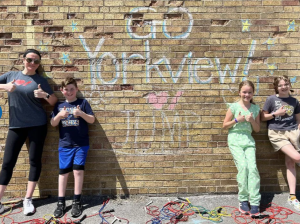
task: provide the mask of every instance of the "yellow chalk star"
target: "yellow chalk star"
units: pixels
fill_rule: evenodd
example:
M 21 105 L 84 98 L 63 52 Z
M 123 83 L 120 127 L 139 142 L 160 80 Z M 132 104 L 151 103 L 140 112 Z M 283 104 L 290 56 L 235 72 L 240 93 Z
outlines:
M 248 21 L 250 20 L 242 20 L 242 26 L 243 24 L 242 32 L 249 31 L 251 30 L 249 29 L 252 24 Z

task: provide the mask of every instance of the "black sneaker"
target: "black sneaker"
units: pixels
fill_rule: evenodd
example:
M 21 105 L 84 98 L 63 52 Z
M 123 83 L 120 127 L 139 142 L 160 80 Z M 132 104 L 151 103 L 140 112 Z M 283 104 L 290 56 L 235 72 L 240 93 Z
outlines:
M 57 207 L 54 212 L 54 217 L 57 218 L 61 218 L 65 213 L 65 211 L 66 207 L 65 202 L 61 201 L 58 201 L 57 206 Z
M 72 208 L 71 213 L 72 217 L 79 217 L 82 213 L 82 206 L 80 202 L 81 201 L 73 200 L 72 204 Z

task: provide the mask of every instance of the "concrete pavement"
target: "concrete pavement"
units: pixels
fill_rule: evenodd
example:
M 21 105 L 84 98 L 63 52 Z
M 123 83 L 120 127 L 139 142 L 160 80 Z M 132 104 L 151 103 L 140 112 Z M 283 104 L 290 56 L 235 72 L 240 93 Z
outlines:
M 174 201 L 178 198 L 174 196 L 151 197 L 149 196 L 131 196 L 126 199 L 110 199 L 102 211 L 103 212 L 114 208 L 114 212 L 106 213 L 106 216 L 111 215 L 111 217 L 106 217 L 105 220 L 110 224 L 115 220 L 114 224 L 121 224 L 125 223 L 136 224 L 160 224 L 170 223 L 170 217 L 174 214 L 169 211 L 166 213 L 161 213 L 156 221 L 153 221 L 153 216 L 148 215 L 145 206 L 149 204 L 148 208 L 155 214 L 155 207 L 149 207 L 152 206 L 156 206 L 159 212 L 169 201 Z M 232 213 L 242 223 L 256 223 L 247 216 L 239 217 L 241 213 L 233 212 L 235 209 L 230 207 L 238 207 L 237 195 L 201 195 L 197 196 L 185 195 L 180 195 L 180 197 L 189 199 L 191 203 L 203 212 L 202 208 L 208 210 L 212 210 L 220 206 L 225 206 L 220 212 Z M 31 216 L 24 216 L 21 210 L 22 208 L 22 202 L 15 206 L 11 214 L 3 220 L 3 223 L 12 223 L 12 221 L 17 222 L 30 223 L 29 220 L 45 217 L 47 219 L 51 218 L 45 214 L 52 214 L 56 207 L 57 200 L 56 197 L 49 197 L 51 198 L 35 200 L 34 204 L 36 207 L 36 213 Z M 274 215 L 269 212 L 268 214 L 263 207 L 270 203 L 274 203 L 281 207 L 289 208 L 287 209 L 281 208 L 283 213 L 288 211 L 288 215 L 275 216 L 275 218 L 282 218 L 282 221 L 293 220 L 288 223 L 300 223 L 300 212 L 299 213 L 292 207 L 287 204 L 288 193 L 282 193 L 280 194 L 262 194 L 261 212 L 262 211 L 264 215 Z M 103 197 L 97 196 L 83 196 L 82 200 L 84 209 L 82 216 L 87 215 L 87 217 L 81 223 L 101 224 L 102 220 L 98 214 L 103 204 Z M 199 214 L 189 215 L 185 221 L 173 218 L 174 223 L 202 224 L 203 223 L 217 223 L 229 224 L 238 223 L 231 217 L 222 217 L 222 219 L 214 219 L 213 222 L 202 218 Z M 64 223 L 73 221 L 79 218 L 75 219 L 70 216 L 72 200 L 70 196 L 67 201 L 67 216 L 61 219 Z M 262 223 L 273 223 L 276 219 L 268 218 Z M 203 217 L 208 217 L 208 214 L 203 213 Z M 177 205 L 173 205 L 173 209 L 177 209 Z M 185 210 L 184 206 L 181 210 Z M 117 216 L 120 220 L 116 220 Z M 183 200 L 179 202 L 182 204 Z M 3 199 L 4 201 L 9 199 Z

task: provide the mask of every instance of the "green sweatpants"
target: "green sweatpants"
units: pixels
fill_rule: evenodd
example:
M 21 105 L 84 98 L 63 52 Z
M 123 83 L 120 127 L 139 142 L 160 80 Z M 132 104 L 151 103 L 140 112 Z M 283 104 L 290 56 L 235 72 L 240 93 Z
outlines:
M 259 190 L 260 192 L 260 178 L 256 163 L 256 153 L 255 142 L 251 134 L 241 133 L 229 133 L 228 138 L 228 143 L 229 147 L 234 159 L 234 161 L 238 170 L 237 179 L 239 191 L 238 195 L 239 201 L 249 201 L 251 205 L 260 205 L 261 196 Z

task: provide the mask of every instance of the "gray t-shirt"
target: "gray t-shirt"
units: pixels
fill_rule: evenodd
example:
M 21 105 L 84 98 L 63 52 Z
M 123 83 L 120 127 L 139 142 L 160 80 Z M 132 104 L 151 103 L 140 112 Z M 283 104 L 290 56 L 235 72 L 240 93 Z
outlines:
M 9 128 L 20 128 L 38 126 L 47 124 L 47 118 L 46 113 L 43 108 L 41 103 L 42 99 L 34 97 L 34 90 L 38 89 L 38 84 L 41 84 L 41 88 L 50 95 L 53 94 L 53 91 L 45 78 L 37 74 L 33 75 L 25 75 L 20 71 L 12 71 L 4 74 L 0 76 L 0 84 L 5 84 L 14 80 L 15 80 L 16 89 L 12 92 L 8 92 L 9 112 Z
M 275 96 L 277 95 L 272 95 L 267 98 L 267 99 L 264 105 L 263 110 L 263 111 L 267 111 L 269 113 L 275 112 L 277 110 L 281 107 L 282 107 L 283 105 L 286 110 L 286 114 L 283 116 L 279 116 L 274 119 L 269 120 L 267 121 L 268 129 L 275 130 L 295 130 L 299 127 L 298 126 L 295 114 L 296 114 L 300 113 L 300 108 L 299 101 L 295 98 L 290 96 L 286 98 L 282 98 Z

